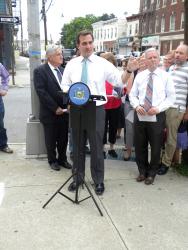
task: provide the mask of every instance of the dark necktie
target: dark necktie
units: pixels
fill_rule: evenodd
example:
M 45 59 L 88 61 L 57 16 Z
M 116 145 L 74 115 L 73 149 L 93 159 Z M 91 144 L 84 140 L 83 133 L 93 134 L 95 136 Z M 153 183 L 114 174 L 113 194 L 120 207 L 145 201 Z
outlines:
M 144 108 L 147 113 L 148 111 L 152 106 L 152 102 L 153 90 L 153 75 L 152 71 L 149 75 L 148 83 L 147 84 L 146 93 L 144 101 Z
M 62 79 L 62 75 L 58 68 L 53 69 L 57 72 L 58 79 L 60 84 L 61 84 Z
M 82 82 L 86 84 L 88 83 L 88 59 L 86 58 L 84 58 L 82 62 L 82 67 L 81 82 Z

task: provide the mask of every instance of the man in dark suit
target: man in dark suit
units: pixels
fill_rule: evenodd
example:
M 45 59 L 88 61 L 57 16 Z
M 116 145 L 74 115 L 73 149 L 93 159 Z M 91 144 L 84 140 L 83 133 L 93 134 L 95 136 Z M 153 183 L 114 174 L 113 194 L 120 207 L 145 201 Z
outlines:
M 66 153 L 68 140 L 68 128 L 69 116 L 67 112 L 67 102 L 66 97 L 62 95 L 61 90 L 61 84 L 63 68 L 59 66 L 63 63 L 63 58 L 62 51 L 58 46 L 54 46 L 47 49 L 46 54 L 47 62 L 41 65 L 34 70 L 34 85 L 39 98 L 40 106 L 40 112 L 39 116 L 40 120 L 43 125 L 44 129 L 45 141 L 47 152 L 48 161 L 52 169 L 57 171 L 60 170 L 60 166 L 68 169 L 72 168 L 69 162 L 68 164 Z

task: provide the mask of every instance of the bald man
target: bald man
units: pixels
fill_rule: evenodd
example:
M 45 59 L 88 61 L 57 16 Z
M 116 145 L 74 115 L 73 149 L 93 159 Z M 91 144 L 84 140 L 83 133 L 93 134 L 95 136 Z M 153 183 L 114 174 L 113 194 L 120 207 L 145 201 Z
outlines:
M 175 51 L 175 64 L 171 66 L 169 71 L 173 79 L 175 86 L 176 100 L 173 106 L 166 111 L 166 115 L 167 137 L 167 141 L 165 146 L 165 150 L 164 154 L 162 158 L 162 162 L 161 166 L 158 171 L 158 175 L 163 175 L 167 173 L 171 165 L 177 142 L 177 134 L 178 128 L 182 120 L 188 120 L 188 109 L 187 105 L 188 91 L 188 46 L 184 44 L 179 45 Z

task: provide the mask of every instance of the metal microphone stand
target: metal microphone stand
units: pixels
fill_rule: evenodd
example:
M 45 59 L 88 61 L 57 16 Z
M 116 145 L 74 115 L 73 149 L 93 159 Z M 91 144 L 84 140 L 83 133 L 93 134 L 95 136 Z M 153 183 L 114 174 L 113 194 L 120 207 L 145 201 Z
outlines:
M 83 176 L 80 174 L 79 165 L 80 164 L 78 164 L 75 172 L 64 182 L 50 198 L 43 206 L 42 208 L 45 208 L 54 197 L 58 194 L 62 195 L 64 197 L 73 203 L 78 204 L 88 199 L 88 198 L 92 198 L 93 201 L 99 212 L 102 217 L 103 215 L 103 214 L 92 193 L 88 185 L 85 181 Z M 62 192 L 61 191 L 64 186 L 75 176 L 76 176 L 76 188 L 74 200 Z M 79 107 L 79 114 L 78 133 L 78 143 L 79 143 L 78 147 L 80 150 L 81 146 L 81 141 L 80 136 L 82 129 L 82 118 L 81 109 L 84 109 L 84 106 L 80 106 L 82 107 Z M 80 200 L 79 201 L 78 195 L 78 191 L 81 186 L 83 186 L 83 184 L 86 188 L 89 194 L 90 195 L 86 197 Z M 90 95 L 89 102 L 94 102 L 97 100 L 104 100 L 106 99 L 102 96 L 96 95 Z M 79 151 L 77 151 L 77 157 L 75 158 L 79 159 Z M 82 185 L 80 185 L 80 179 L 82 184 Z

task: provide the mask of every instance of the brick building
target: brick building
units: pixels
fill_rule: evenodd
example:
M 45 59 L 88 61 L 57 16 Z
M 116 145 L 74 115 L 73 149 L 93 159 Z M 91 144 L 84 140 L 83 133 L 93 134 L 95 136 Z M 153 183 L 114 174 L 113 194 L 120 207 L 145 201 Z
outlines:
M 8 69 L 10 69 L 12 65 L 11 56 L 12 49 L 11 51 L 12 43 L 12 26 L 9 24 L 1 21 L 0 24 L 0 62 Z M 1 0 L 0 3 L 0 17 L 8 17 L 12 15 L 12 1 L 8 0 Z
M 140 0 L 140 12 L 139 29 L 141 49 L 143 50 L 151 46 L 155 47 L 160 50 L 160 54 L 162 55 L 166 54 L 169 50 L 174 49 L 181 43 L 183 43 L 184 39 L 184 0 Z

